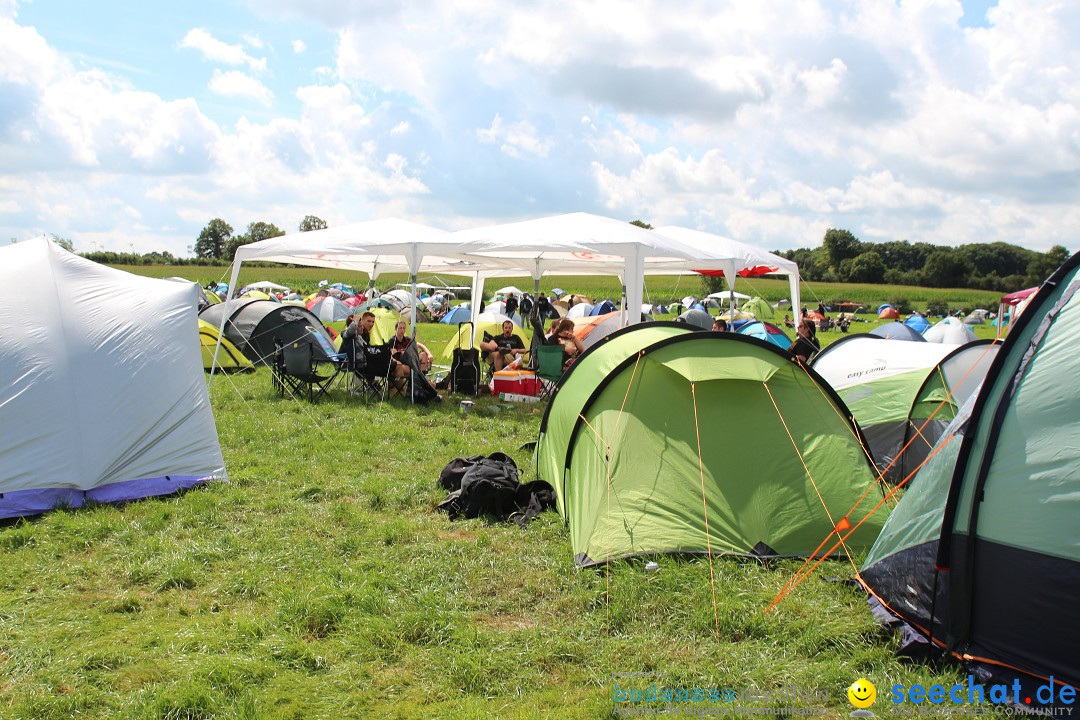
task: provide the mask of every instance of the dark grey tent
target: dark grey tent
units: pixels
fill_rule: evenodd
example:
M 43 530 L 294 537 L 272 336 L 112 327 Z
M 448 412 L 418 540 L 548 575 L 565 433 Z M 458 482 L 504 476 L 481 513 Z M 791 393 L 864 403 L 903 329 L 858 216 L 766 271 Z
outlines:
M 1018 677 L 1026 690 L 1049 684 L 1057 688 L 1080 683 L 1080 622 L 1075 609 L 1080 592 L 1080 390 L 1080 354 L 1075 351 L 1080 330 L 1080 257 L 1077 253 L 1044 284 L 1006 338 L 988 372 L 982 388 L 948 428 L 913 486 L 890 516 L 859 574 L 860 583 L 893 615 L 928 638 L 930 646 L 968 662 L 980 682 L 1011 682 Z M 1031 692 L 1032 706 L 1046 705 L 1045 696 Z
M 222 315 L 227 309 L 231 311 L 224 327 L 224 334 L 252 363 L 270 365 L 273 361 L 276 340 L 285 345 L 309 336 L 315 341 L 315 359 L 325 359 L 324 347 L 332 349 L 333 343 L 330 334 L 318 318 L 304 307 L 257 299 L 242 299 L 210 306 L 202 311 L 199 317 L 216 327 L 221 327 Z

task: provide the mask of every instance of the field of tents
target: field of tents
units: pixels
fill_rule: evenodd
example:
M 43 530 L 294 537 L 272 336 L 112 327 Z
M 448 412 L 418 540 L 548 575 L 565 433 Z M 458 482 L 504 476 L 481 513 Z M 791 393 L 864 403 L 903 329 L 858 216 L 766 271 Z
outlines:
M 1032 304 L 1003 346 L 991 324 L 969 326 L 982 341 L 960 346 L 895 338 L 885 318 L 821 333 L 826 349 L 808 369 L 798 366 L 773 343 L 733 333 L 723 337 L 659 319 L 595 342 L 546 405 L 480 399 L 470 413 L 453 402 L 415 407 L 399 399 L 370 403 L 340 392 L 316 404 L 277 396 L 268 369 L 218 374 L 206 388 L 197 344 L 171 346 L 165 328 L 194 297 L 194 285 L 175 284 L 175 310 L 153 314 L 135 279 L 130 300 L 147 317 L 149 339 L 121 337 L 102 366 L 54 368 L 44 347 L 29 352 L 36 362 L 4 367 L 13 388 L 29 373 L 92 390 L 85 401 L 69 405 L 70 388 L 5 397 L 5 456 L 22 468 L 7 490 L 30 486 L 27 475 L 61 477 L 96 463 L 104 477 L 153 477 L 139 486 L 105 484 L 100 496 L 50 496 L 62 508 L 0 527 L 0 715 L 16 717 L 593 717 L 612 714 L 619 689 L 647 677 L 668 688 L 724 688 L 753 694 L 768 708 L 784 707 L 783 688 L 828 694 L 819 703 L 833 717 L 848 714 L 847 687 L 863 676 L 879 687 L 965 683 L 967 672 L 958 664 L 911 664 L 896 657 L 903 639 L 880 628 L 866 597 L 944 643 L 959 641 L 974 660 L 1076 683 L 1078 623 L 1069 613 L 1077 586 L 1077 458 L 1074 334 L 1080 308 L 1075 261 Z M 483 519 L 453 521 L 434 507 L 447 496 L 436 480 L 451 458 L 498 451 L 514 456 L 526 481 L 540 477 L 554 486 L 559 511 L 542 513 L 526 527 Z M 54 312 L 68 324 L 83 319 L 91 344 L 96 307 L 59 303 Z M 224 479 L 181 492 L 189 476 L 154 475 L 154 462 Z M 418 333 L 438 356 L 457 328 L 424 324 Z M 103 282 L 96 269 L 76 266 L 89 294 Z M 183 386 L 169 364 L 191 366 L 200 382 Z M 115 427 L 132 427 L 117 452 Z M 830 555 L 815 568 L 801 558 Z

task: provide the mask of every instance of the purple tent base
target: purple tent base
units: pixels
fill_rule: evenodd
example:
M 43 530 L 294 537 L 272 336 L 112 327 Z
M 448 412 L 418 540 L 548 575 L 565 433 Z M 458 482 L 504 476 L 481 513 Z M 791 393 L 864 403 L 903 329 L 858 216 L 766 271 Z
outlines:
M 0 519 L 37 515 L 60 507 L 77 508 L 89 503 L 119 503 L 148 497 L 166 495 L 207 483 L 215 479 L 214 475 L 169 475 L 161 477 L 116 482 L 87 490 L 68 488 L 56 488 L 34 489 L 0 493 Z

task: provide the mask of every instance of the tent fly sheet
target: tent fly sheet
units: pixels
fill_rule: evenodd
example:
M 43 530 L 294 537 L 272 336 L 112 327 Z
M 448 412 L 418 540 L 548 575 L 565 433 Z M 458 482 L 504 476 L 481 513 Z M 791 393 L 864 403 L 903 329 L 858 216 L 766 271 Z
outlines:
M 58 505 L 77 507 L 88 501 L 114 502 L 170 493 L 226 475 L 200 358 L 196 285 L 138 277 L 79 257 L 42 238 L 0 248 L 0 277 L 11 294 L 0 324 L 0 518 L 42 513 Z

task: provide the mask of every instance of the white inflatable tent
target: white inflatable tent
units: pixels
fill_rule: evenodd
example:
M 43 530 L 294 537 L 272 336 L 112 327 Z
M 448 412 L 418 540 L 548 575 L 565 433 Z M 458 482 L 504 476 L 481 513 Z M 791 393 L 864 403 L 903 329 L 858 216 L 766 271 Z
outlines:
M 0 247 L 0 279 L 7 295 L 5 311 L 0 317 L 0 518 L 38 514 L 60 506 L 77 507 L 89 502 L 119 502 L 168 493 L 227 476 L 204 378 L 198 333 L 196 285 L 139 277 L 78 257 L 43 238 Z

